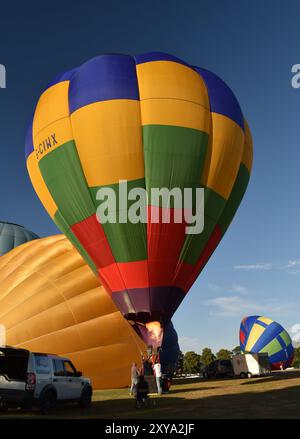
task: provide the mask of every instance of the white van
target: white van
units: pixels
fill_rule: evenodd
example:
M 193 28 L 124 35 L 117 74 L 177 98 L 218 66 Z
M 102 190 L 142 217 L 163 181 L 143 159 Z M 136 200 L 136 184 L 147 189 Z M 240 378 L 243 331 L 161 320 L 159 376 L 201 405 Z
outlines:
M 0 347 L 0 410 L 4 411 L 11 407 L 17 407 L 30 408 L 36 406 L 40 408 L 43 413 L 48 413 L 55 405 L 58 401 L 73 401 L 78 403 L 80 407 L 87 407 L 91 404 L 92 392 L 92 387 L 90 378 L 82 377 L 82 373 L 77 371 L 71 361 L 67 358 L 55 355 L 42 353 L 33 353 L 26 350 L 7 347 Z
M 268 353 L 247 353 L 243 354 L 236 355 L 232 357 L 232 363 L 235 377 L 236 375 L 242 378 L 246 378 L 246 377 L 250 378 L 254 376 L 262 376 L 270 374 L 271 368 L 270 370 L 270 365 L 268 355 Z

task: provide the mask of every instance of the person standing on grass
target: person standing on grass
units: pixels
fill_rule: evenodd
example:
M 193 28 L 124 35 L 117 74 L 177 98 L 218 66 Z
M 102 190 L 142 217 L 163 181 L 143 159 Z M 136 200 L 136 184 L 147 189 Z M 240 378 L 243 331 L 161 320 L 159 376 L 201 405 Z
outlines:
M 138 381 L 136 387 L 136 394 L 135 392 L 136 400 L 136 407 L 140 409 L 141 405 L 146 403 L 148 398 L 149 388 L 149 386 L 145 379 L 143 375 L 141 375 L 138 377 Z
M 162 374 L 161 369 L 161 365 L 159 361 L 160 360 L 156 360 L 155 364 L 153 366 L 154 375 L 155 375 L 158 392 L 160 394 L 162 394 L 161 380 Z
M 134 391 L 134 389 L 138 383 L 139 371 L 135 362 L 133 362 L 131 368 L 131 382 L 130 395 L 133 395 Z
M 283 371 L 284 369 L 284 363 L 285 362 L 281 361 L 280 366 L 280 370 Z

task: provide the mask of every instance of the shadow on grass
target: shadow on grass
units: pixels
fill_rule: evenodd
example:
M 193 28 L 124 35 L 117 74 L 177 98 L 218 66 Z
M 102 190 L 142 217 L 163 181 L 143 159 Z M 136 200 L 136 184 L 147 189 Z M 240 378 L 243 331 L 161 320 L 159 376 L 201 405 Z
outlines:
M 297 372 L 276 372 L 271 374 L 273 375 L 262 378 L 254 378 L 248 379 L 244 382 L 240 384 L 242 385 L 248 385 L 255 384 L 266 383 L 274 381 L 289 380 L 294 379 L 298 379 L 300 378 L 300 374 L 297 370 Z
M 90 409 L 84 410 L 68 406 L 60 407 L 48 418 L 86 418 L 93 419 L 97 418 L 116 419 L 173 419 L 192 418 L 197 419 L 201 418 L 232 419 L 247 418 L 245 419 L 262 418 L 300 418 L 300 386 L 299 385 L 281 389 L 275 389 L 258 392 L 254 391 L 246 392 L 241 389 L 241 393 L 237 393 L 218 395 L 205 395 L 198 398 L 193 397 L 189 399 L 179 396 L 164 395 L 160 397 L 150 397 L 150 407 L 146 409 L 136 409 L 134 399 L 115 399 L 100 401 L 95 401 Z M 40 418 L 39 412 L 26 413 L 19 411 L 9 411 L 4 418 Z
M 175 388 L 177 389 L 172 390 L 172 388 L 166 396 L 169 394 L 170 395 L 175 395 L 181 393 L 188 393 L 198 391 L 202 391 L 213 390 L 217 388 L 218 387 L 204 387 L 200 388 L 198 387 L 194 387 L 192 388 L 187 388 L 181 389 Z
M 196 377 L 198 378 L 174 378 L 173 380 L 173 384 L 176 385 L 183 385 L 187 384 L 200 383 L 206 381 L 206 380 L 200 377 Z
M 205 396 L 200 398 L 187 399 L 180 397 L 166 395 L 155 400 L 155 405 L 148 409 L 140 411 L 134 408 L 130 409 L 127 401 L 107 401 L 105 405 L 101 402 L 95 402 L 93 406 L 91 416 L 110 417 L 115 418 L 116 414 L 120 419 L 133 418 L 155 419 L 206 418 L 228 418 L 232 419 L 245 418 L 300 418 L 300 386 L 295 386 L 284 389 L 274 390 L 262 392 L 246 392 L 235 394 Z

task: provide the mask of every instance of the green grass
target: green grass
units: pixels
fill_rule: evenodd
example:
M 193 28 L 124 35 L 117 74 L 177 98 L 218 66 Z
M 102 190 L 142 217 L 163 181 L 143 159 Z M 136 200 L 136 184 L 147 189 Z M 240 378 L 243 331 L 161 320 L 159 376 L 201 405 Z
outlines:
M 264 378 L 211 380 L 193 379 L 176 380 L 168 395 L 156 396 L 151 396 L 151 408 L 136 410 L 133 398 L 129 396 L 129 389 L 102 390 L 94 392 L 92 408 L 84 410 L 71 406 L 58 407 L 49 418 L 99 418 L 122 419 L 139 418 L 152 419 L 159 418 L 163 419 L 182 418 L 300 418 L 300 371 L 293 372 L 279 372 Z M 20 410 L 11 410 L 6 414 L 0 416 L 8 418 L 38 418 L 42 416 L 37 412 L 27 413 Z

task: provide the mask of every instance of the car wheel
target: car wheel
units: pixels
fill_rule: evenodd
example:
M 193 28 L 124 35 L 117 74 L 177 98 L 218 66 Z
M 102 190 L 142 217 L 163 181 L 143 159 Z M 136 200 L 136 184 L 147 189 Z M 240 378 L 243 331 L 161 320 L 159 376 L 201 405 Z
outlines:
M 246 378 L 246 374 L 243 372 L 240 373 L 240 378 Z
M 79 401 L 79 407 L 84 408 L 89 408 L 91 404 L 92 398 L 92 388 L 89 386 L 83 390 L 81 397 Z
M 52 391 L 47 391 L 43 394 L 42 395 L 40 401 L 40 409 L 42 413 L 42 414 L 46 415 L 50 413 L 54 410 L 56 403 L 56 396 L 54 392 Z

